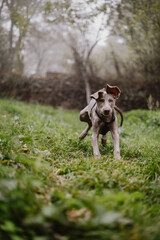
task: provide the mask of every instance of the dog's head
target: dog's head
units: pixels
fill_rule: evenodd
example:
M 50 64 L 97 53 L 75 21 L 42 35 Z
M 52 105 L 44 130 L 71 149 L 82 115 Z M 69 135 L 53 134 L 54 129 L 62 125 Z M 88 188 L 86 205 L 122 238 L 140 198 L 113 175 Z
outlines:
M 91 95 L 91 98 L 94 98 L 96 100 L 97 104 L 97 109 L 100 114 L 104 117 L 108 117 L 112 116 L 112 115 L 116 100 L 119 98 L 121 92 L 119 88 L 116 86 L 111 86 L 107 84 L 106 88 L 104 88 Z

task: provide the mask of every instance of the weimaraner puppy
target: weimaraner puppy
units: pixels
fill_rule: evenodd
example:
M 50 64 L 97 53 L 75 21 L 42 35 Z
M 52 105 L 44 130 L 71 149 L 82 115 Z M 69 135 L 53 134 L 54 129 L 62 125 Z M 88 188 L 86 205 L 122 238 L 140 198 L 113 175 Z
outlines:
M 91 95 L 91 100 L 89 104 L 80 112 L 80 120 L 88 123 L 88 125 L 84 131 L 83 131 L 79 137 L 79 141 L 86 137 L 87 133 L 93 125 L 92 143 L 94 156 L 96 157 L 100 157 L 100 155 L 98 143 L 99 134 L 102 134 L 102 138 L 101 141 L 103 146 L 107 145 L 106 144 L 106 134 L 109 130 L 111 132 L 114 144 L 114 156 L 116 159 L 120 159 L 120 154 L 119 139 L 118 128 L 117 117 L 115 111 L 116 110 L 120 113 L 121 117 L 121 127 L 123 122 L 123 117 L 122 113 L 119 108 L 115 105 L 116 101 L 119 97 L 121 92 L 119 88 L 116 86 L 111 86 L 107 84 L 106 88 L 104 88 Z

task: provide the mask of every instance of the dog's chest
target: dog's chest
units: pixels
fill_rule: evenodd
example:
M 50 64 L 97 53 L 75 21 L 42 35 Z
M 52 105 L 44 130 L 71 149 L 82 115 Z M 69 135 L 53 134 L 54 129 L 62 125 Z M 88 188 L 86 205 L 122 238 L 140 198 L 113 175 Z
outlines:
M 103 122 L 101 122 L 100 125 L 100 134 L 105 135 L 109 130 L 109 126 L 110 124 Z

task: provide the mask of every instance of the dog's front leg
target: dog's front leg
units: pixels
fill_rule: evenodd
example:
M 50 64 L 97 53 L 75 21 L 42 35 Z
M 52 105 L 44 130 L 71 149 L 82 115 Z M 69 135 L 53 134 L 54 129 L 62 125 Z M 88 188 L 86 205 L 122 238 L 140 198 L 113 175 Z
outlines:
M 116 128 L 117 129 L 113 129 L 111 132 L 113 140 L 114 146 L 114 156 L 118 161 L 120 158 L 120 151 L 119 142 L 119 138 L 118 129 Z
M 100 155 L 98 143 L 99 131 L 97 131 L 97 130 L 93 125 L 92 143 L 94 156 L 96 157 L 100 157 Z

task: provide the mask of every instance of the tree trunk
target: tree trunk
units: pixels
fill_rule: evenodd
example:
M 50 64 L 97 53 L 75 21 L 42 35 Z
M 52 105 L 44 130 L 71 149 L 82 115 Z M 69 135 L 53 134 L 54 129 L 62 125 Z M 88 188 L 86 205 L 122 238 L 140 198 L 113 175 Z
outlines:
M 118 61 L 117 60 L 116 56 L 113 50 L 112 49 L 112 53 L 111 51 L 113 57 L 114 63 L 115 68 L 117 73 L 118 78 L 121 78 L 122 74 L 121 76 L 121 73 Z
M 0 18 L 1 16 L 2 11 L 4 4 L 4 0 L 2 0 L 2 2 L 0 8 Z
M 11 20 L 11 24 L 9 34 L 9 49 L 10 63 L 10 71 L 12 71 L 14 58 L 14 54 L 13 41 L 13 27 L 14 25 L 12 21 Z
M 76 49 L 73 46 L 71 47 L 73 52 L 74 58 L 76 64 L 78 69 L 79 69 L 80 73 L 85 85 L 86 99 L 87 104 L 89 104 L 90 101 L 91 89 L 89 81 L 89 78 L 87 72 L 86 66 L 84 66 L 83 59 L 82 61 L 81 57 Z
M 85 68 L 83 65 L 83 64 L 80 66 L 81 70 L 81 74 L 85 84 L 86 99 L 87 104 L 89 104 L 90 101 L 91 89 L 88 76 Z

